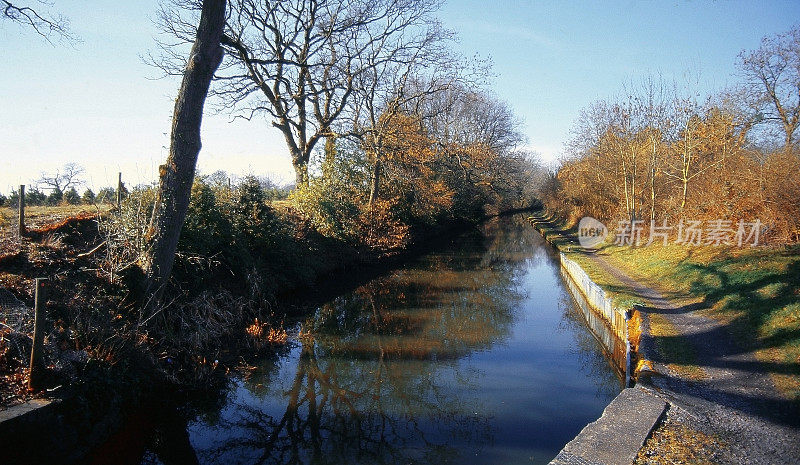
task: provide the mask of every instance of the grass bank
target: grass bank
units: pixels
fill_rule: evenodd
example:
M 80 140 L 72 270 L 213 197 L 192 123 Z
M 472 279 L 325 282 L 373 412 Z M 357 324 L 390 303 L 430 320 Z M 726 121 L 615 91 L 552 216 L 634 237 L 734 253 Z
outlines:
M 662 245 L 653 243 L 649 246 L 633 247 L 606 244 L 597 251 L 609 263 L 638 281 L 657 290 L 677 305 L 694 305 L 707 315 L 724 322 L 743 349 L 751 350 L 773 378 L 778 388 L 791 399 L 800 400 L 800 245 L 760 246 L 754 247 Z M 620 305 L 632 305 L 641 299 L 623 284 L 598 267 L 576 242 L 576 227 L 551 219 L 537 225 L 549 240 L 581 265 L 597 283 L 609 291 Z M 680 332 L 664 319 L 651 320 L 651 330 L 658 341 L 668 341 L 670 347 L 659 347 L 665 357 L 688 367 L 695 365 L 697 356 L 675 336 Z

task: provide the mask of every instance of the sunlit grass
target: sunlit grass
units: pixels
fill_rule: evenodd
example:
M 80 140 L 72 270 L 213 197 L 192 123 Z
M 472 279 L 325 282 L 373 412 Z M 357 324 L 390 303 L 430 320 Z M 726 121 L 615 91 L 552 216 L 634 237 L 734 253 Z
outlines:
M 634 248 L 608 247 L 604 249 L 610 262 L 633 276 L 660 290 L 670 298 L 677 301 L 700 301 L 707 309 L 706 314 L 726 323 L 740 344 L 745 348 L 755 350 L 757 356 L 770 370 L 778 387 L 787 395 L 796 399 L 800 398 L 800 246 L 744 248 L 720 247 L 688 247 L 677 245 Z
M 67 218 L 80 215 L 82 213 L 94 214 L 99 212 L 104 213 L 111 209 L 112 205 L 104 204 L 99 206 L 91 205 L 70 205 L 48 206 L 26 206 L 25 211 L 26 224 L 28 228 L 33 228 L 40 227 L 63 220 Z M 18 220 L 18 212 L 17 208 L 12 208 L 7 207 L 0 207 L 0 228 L 7 232 L 12 228 L 16 227 Z
M 772 375 L 779 388 L 789 397 L 800 400 L 800 246 L 719 247 L 707 246 L 690 247 L 682 244 L 653 245 L 640 247 L 621 247 L 607 244 L 598 251 L 605 260 L 638 281 L 657 290 L 676 305 L 698 303 L 707 309 L 703 313 L 729 325 L 729 329 L 743 348 L 754 350 L 757 357 Z M 639 298 L 622 284 L 600 268 L 571 241 L 575 230 L 563 228 L 560 224 L 543 224 L 545 235 L 585 269 L 592 279 L 611 293 L 619 306 L 638 302 Z M 669 337 L 672 330 L 655 319 L 651 316 L 651 331 L 655 337 L 674 342 L 674 350 L 680 350 L 681 338 Z M 691 355 L 678 352 L 672 355 L 685 362 L 680 365 L 693 365 Z

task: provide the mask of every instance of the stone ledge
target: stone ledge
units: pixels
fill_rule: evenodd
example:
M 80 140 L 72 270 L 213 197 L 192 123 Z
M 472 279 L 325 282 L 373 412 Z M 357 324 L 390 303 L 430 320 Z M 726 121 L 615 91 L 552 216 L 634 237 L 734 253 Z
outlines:
M 4 410 L 0 411 L 0 431 L 15 422 L 20 421 L 27 421 L 29 416 L 35 416 L 40 414 L 39 410 L 47 407 L 54 403 L 60 402 L 58 399 L 43 399 L 32 399 L 23 403 L 14 405 Z
M 630 465 L 654 427 L 666 410 L 668 404 L 641 387 L 626 388 L 608 405 L 599 419 L 589 424 L 571 441 L 563 449 L 549 464 L 553 465 Z

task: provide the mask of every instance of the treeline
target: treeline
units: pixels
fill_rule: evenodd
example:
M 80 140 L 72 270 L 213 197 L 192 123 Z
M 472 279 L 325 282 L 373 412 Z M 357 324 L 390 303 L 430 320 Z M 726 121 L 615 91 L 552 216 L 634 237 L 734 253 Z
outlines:
M 85 189 L 81 195 L 74 186 L 64 191 L 57 189 L 52 189 L 48 192 L 44 192 L 37 187 L 33 186 L 25 189 L 25 204 L 35 206 L 82 205 L 111 204 L 116 201 L 116 190 L 111 187 L 105 187 L 101 189 L 95 194 L 93 190 L 89 188 Z M 19 192 L 13 189 L 8 197 L 0 193 L 0 206 L 6 206 L 17 207 L 19 204 Z M 123 187 L 123 196 L 127 195 L 127 190 Z
M 323 234 L 381 249 L 403 247 L 415 231 L 454 221 L 471 221 L 511 208 L 530 206 L 535 196 L 532 179 L 539 166 L 532 154 L 517 149 L 522 139 L 517 121 L 506 104 L 484 93 L 460 87 L 453 87 L 428 96 L 411 108 L 384 110 L 377 118 L 378 124 L 361 138 L 329 140 L 317 158 L 311 160 L 308 183 L 298 187 L 291 197 L 297 207 Z
M 439 2 L 428 0 L 406 2 L 325 0 L 317 3 L 291 2 L 268 3 L 228 1 L 222 41 L 223 59 L 211 82 L 209 97 L 214 104 L 236 116 L 255 121 L 263 117 L 282 134 L 295 171 L 295 191 L 291 197 L 293 207 L 323 235 L 382 250 L 405 246 L 416 231 L 453 220 L 472 220 L 504 209 L 530 205 L 535 195 L 530 180 L 538 165 L 531 155 L 518 149 L 523 141 L 519 123 L 508 106 L 485 90 L 488 71 L 482 61 L 465 59 L 453 51 L 454 33 L 443 28 L 436 16 Z M 152 63 L 169 74 L 184 75 L 185 54 L 199 32 L 198 5 L 183 2 L 165 5 L 159 21 L 164 33 L 161 56 Z M 162 189 L 180 191 L 175 185 L 163 185 Z
M 466 59 L 453 52 L 454 33 L 445 29 L 435 15 L 440 3 L 435 0 L 376 0 L 297 2 L 204 1 L 200 2 L 166 2 L 160 16 L 162 52 L 151 61 L 166 73 L 182 76 L 167 163 L 163 165 L 153 213 L 150 254 L 142 261 L 152 310 L 158 306 L 168 280 L 200 146 L 200 118 L 207 94 L 214 105 L 248 121 L 266 120 L 270 127 L 281 132 L 295 172 L 296 205 L 323 235 L 340 237 L 382 250 L 405 245 L 416 226 L 464 216 L 472 217 L 510 202 L 527 160 L 513 150 L 520 137 L 506 108 L 480 90 L 486 80 L 485 63 Z M 190 55 L 215 57 L 208 67 L 186 67 Z
M 651 224 L 661 226 L 665 221 L 674 227 L 681 221 L 731 221 L 735 228 L 737 221 L 760 221 L 765 227 L 764 235 L 774 242 L 798 241 L 800 234 L 800 157 L 797 147 L 797 129 L 800 110 L 798 100 L 800 57 L 800 29 L 796 28 L 788 33 L 766 38 L 758 50 L 740 54 L 739 67 L 746 81 L 740 86 L 703 101 L 654 78 L 646 80 L 622 100 L 596 102 L 583 111 L 574 126 L 566 157 L 559 168 L 542 186 L 542 198 L 548 208 L 573 222 L 585 215 L 596 217 L 614 229 L 619 221 L 641 221 L 646 231 Z

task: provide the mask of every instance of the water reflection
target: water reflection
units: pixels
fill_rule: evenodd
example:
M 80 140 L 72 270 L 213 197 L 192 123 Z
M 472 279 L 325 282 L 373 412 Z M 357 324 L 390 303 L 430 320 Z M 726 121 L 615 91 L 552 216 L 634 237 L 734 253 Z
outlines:
M 621 380 L 625 379 L 627 349 L 624 341 L 618 337 L 607 321 L 597 312 L 592 308 L 575 283 L 562 268 L 560 272 L 566 288 L 569 293 L 562 301 L 562 306 L 564 310 L 565 319 L 572 321 L 574 325 L 590 329 L 585 334 L 594 338 L 594 347 L 603 353 L 607 361 Z M 583 337 L 576 340 L 581 344 L 590 345 L 589 341 L 583 342 Z
M 550 253 L 537 235 L 521 218 L 492 220 L 480 230 L 460 237 L 444 252 L 431 253 L 386 276 L 380 277 L 315 309 L 297 328 L 297 335 L 287 355 L 257 363 L 262 367 L 246 379 L 236 379 L 224 407 L 189 424 L 189 437 L 201 463 L 325 464 L 330 463 L 519 463 L 546 462 L 589 421 L 594 420 L 611 397 L 620 389 L 612 370 L 605 364 L 585 327 L 563 324 L 567 312 L 561 304 L 566 295 Z

